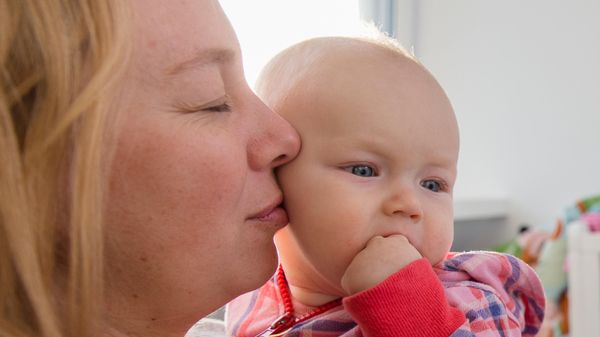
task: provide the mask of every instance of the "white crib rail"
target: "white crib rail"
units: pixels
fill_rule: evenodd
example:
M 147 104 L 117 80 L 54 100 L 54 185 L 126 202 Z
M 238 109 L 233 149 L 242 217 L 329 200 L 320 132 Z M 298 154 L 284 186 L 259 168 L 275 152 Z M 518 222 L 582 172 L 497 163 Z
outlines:
M 600 233 L 593 233 L 589 232 L 587 225 L 580 222 L 575 222 L 568 225 L 568 246 L 569 270 L 568 277 L 570 337 L 600 337 Z

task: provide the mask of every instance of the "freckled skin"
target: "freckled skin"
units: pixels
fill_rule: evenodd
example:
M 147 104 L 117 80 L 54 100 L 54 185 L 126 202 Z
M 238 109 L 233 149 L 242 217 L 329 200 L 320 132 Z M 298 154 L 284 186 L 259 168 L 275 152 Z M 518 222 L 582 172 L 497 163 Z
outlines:
M 236 36 L 216 0 L 186 1 L 132 0 L 133 53 L 130 66 L 122 84 L 123 88 L 112 112 L 117 123 L 114 129 L 116 144 L 111 170 L 105 217 L 107 288 L 105 292 L 108 321 L 116 331 L 135 331 L 139 335 L 179 336 L 196 321 L 242 293 L 261 286 L 275 270 L 277 258 L 272 235 L 287 222 L 283 215 L 271 221 L 260 221 L 254 218 L 258 212 L 275 208 L 282 197 L 271 170 L 296 156 L 299 146 L 299 139 L 294 129 L 283 119 L 267 107 L 250 89 L 244 79 L 240 51 Z M 226 51 L 217 57 L 207 57 L 173 74 L 174 66 L 206 54 L 212 50 Z M 196 111 L 185 111 L 182 106 L 198 107 Z

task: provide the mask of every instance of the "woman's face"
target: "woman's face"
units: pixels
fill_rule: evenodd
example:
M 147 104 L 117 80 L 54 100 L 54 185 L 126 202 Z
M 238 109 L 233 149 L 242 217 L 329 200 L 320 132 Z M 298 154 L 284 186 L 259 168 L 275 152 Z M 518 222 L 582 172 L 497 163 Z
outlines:
M 112 166 L 106 223 L 108 290 L 108 310 L 120 320 L 132 318 L 149 327 L 154 324 L 179 328 L 209 313 L 237 295 L 260 286 L 274 271 L 277 259 L 272 239 L 275 232 L 287 223 L 287 215 L 279 206 L 282 196 L 271 170 L 296 156 L 299 146 L 298 136 L 289 124 L 263 104 L 248 87 L 243 75 L 241 56 L 236 36 L 217 1 L 190 1 L 132 0 L 134 34 L 133 57 L 116 110 L 116 148 Z

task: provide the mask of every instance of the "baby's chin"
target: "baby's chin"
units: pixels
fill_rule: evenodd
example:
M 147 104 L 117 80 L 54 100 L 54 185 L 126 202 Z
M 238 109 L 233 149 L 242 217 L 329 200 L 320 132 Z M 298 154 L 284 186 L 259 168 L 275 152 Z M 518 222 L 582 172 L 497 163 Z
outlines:
M 436 266 L 442 263 L 449 252 L 449 251 L 445 253 L 444 252 L 443 256 L 425 256 L 425 258 L 429 261 L 432 266 Z

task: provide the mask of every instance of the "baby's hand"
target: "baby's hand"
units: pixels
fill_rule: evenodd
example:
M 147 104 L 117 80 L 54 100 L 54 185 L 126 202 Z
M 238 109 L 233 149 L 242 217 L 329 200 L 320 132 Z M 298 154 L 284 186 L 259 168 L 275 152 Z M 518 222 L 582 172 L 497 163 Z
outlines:
M 373 287 L 412 262 L 422 257 L 415 247 L 409 243 L 408 239 L 402 235 L 392 235 L 387 237 L 375 236 L 368 241 L 366 247 L 356 255 L 346 270 L 341 280 L 341 287 L 349 294 L 354 294 Z

